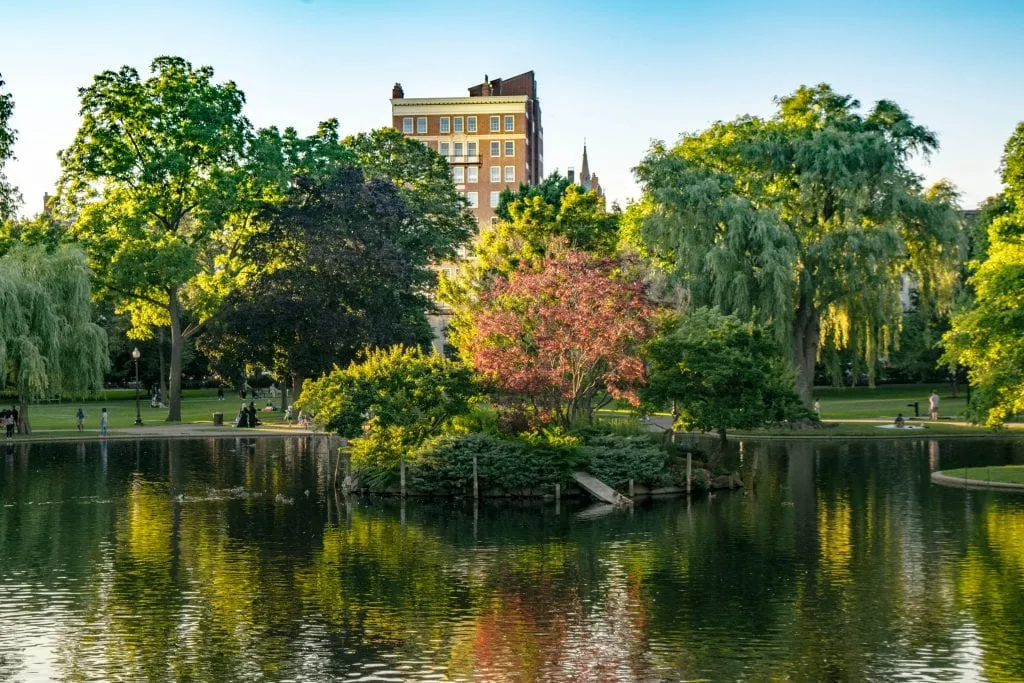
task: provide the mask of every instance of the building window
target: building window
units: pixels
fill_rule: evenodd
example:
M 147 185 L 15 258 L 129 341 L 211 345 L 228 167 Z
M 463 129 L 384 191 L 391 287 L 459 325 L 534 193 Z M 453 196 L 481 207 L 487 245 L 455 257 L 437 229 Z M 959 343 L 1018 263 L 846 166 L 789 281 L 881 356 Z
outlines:
M 515 166 L 504 166 L 504 182 L 509 183 L 515 183 Z
M 504 153 L 506 157 L 514 157 L 515 153 L 514 141 L 505 141 L 504 146 Z
M 466 168 L 467 176 L 467 183 L 478 183 L 478 168 L 474 166 Z
M 450 142 L 439 142 L 439 154 L 447 160 L 450 155 Z
M 459 116 L 453 117 L 453 133 L 463 133 L 463 117 Z
M 490 116 L 490 132 L 500 132 L 500 116 Z
M 490 181 L 493 183 L 497 183 L 501 181 L 501 166 L 490 166 Z
M 404 134 L 413 134 L 413 117 L 404 117 L 403 120 L 403 130 L 402 128 Z
M 506 115 L 504 118 L 504 132 L 514 132 L 514 116 L 510 115 Z
M 463 142 L 454 142 L 454 156 L 457 158 L 461 158 L 463 155 Z
M 441 117 L 439 120 L 439 134 L 448 134 L 450 131 L 450 117 Z
M 417 134 L 427 134 L 427 117 L 417 117 Z
M 491 226 L 495 226 L 498 222 L 498 220 L 499 220 L 497 216 L 493 216 L 490 218 L 490 222 Z
M 477 133 L 477 116 L 467 116 L 466 119 L 466 128 L 467 132 L 472 133 Z
M 477 157 L 477 142 L 467 142 L 467 156 L 472 157 Z
M 498 208 L 500 201 L 500 191 L 490 191 L 490 208 Z
M 490 141 L 490 156 L 495 157 L 499 157 L 501 153 L 500 150 L 500 141 Z
M 461 166 L 456 166 L 452 168 L 453 175 L 453 179 L 456 184 L 464 184 L 465 180 L 464 173 L 465 169 Z
M 474 191 L 466 192 L 466 198 L 468 201 L 470 208 L 478 208 L 478 192 Z

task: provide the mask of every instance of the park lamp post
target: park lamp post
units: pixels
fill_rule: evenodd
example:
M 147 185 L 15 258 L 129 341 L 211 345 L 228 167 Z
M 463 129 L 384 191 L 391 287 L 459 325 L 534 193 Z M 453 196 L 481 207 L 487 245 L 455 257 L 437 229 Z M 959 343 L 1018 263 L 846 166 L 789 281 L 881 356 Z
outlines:
M 132 350 L 131 355 L 134 361 L 135 367 L 135 391 L 136 413 L 135 426 L 142 426 L 143 424 L 141 417 L 139 399 L 139 377 L 138 362 L 141 354 L 137 347 Z

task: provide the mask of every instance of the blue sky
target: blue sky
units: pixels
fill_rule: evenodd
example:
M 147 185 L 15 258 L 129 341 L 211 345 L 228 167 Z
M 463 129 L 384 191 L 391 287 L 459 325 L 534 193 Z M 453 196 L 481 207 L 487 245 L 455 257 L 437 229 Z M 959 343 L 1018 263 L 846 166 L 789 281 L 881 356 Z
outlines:
M 941 152 L 916 166 L 929 181 L 948 177 L 959 187 L 968 208 L 1000 189 L 997 171 L 1003 145 L 1024 114 L 1024 1 L 764 2 L 725 0 L 718 2 L 533 2 L 466 3 L 383 0 L 182 0 L 156 3 L 107 0 L 0 0 L 0 71 L 16 101 L 17 157 L 6 170 L 25 195 L 24 213 L 34 214 L 60 174 L 56 152 L 71 143 L 78 125 L 77 88 L 89 83 L 96 72 L 129 64 L 143 70 L 157 54 L 177 54 L 215 68 L 218 79 L 236 81 L 248 96 L 247 114 L 255 125 L 293 126 L 310 133 L 320 119 L 339 117 L 345 134 L 389 124 L 391 84 L 400 80 L 408 97 L 462 95 L 485 75 L 504 78 L 531 69 L 536 72 L 545 128 L 545 172 L 579 165 L 583 139 L 587 140 L 591 164 L 611 198 L 623 202 L 640 194 L 631 171 L 654 139 L 674 140 L 682 133 L 746 113 L 769 115 L 773 96 L 789 93 L 801 84 L 826 82 L 868 104 L 882 98 L 893 99 L 940 136 Z

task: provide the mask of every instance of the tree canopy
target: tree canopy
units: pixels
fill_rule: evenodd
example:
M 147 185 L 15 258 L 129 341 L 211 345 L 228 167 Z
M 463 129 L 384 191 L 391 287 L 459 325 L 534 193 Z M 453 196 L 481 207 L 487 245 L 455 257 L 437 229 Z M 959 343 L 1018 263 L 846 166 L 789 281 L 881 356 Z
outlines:
M 13 94 L 2 92 L 5 84 L 0 74 L 0 223 L 13 218 L 20 200 L 20 196 L 17 190 L 8 180 L 5 174 L 4 169 L 6 162 L 14 158 L 13 147 L 16 140 L 16 131 L 11 127 L 10 122 L 14 109 Z
M 508 207 L 509 219 L 484 227 L 475 243 L 472 256 L 461 264 L 454 279 L 442 277 L 439 286 L 439 298 L 452 308 L 453 316 L 449 324 L 448 336 L 455 348 L 465 348 L 469 342 L 467 335 L 472 335 L 469 317 L 479 305 L 482 294 L 496 278 L 509 276 L 521 268 L 539 269 L 549 253 L 561 253 L 567 244 L 570 248 L 609 258 L 616 252 L 619 214 L 606 212 L 602 198 L 575 185 L 553 183 L 543 192 L 529 192 L 529 186 L 523 186 L 524 197 L 513 201 Z M 562 186 L 561 194 L 553 200 L 548 196 L 548 190 Z
M 422 254 L 428 263 L 436 263 L 455 257 L 475 232 L 475 220 L 464 197 L 457 191 L 445 159 L 425 145 L 390 128 L 384 128 L 346 138 L 343 143 L 354 152 L 358 164 L 368 179 L 386 179 L 395 185 L 406 208 L 403 230 L 396 237 L 398 246 L 409 254 Z
M 777 114 L 767 119 L 749 116 L 715 124 L 700 133 L 685 135 L 674 148 L 657 143 L 635 171 L 644 189 L 642 239 L 653 257 L 668 263 L 675 277 L 689 290 L 693 302 L 773 326 L 776 336 L 788 344 L 797 369 L 797 391 L 809 403 L 816 360 L 834 350 L 849 347 L 865 360 L 871 378 L 875 360 L 885 355 L 900 325 L 900 290 L 904 273 L 912 273 L 923 299 L 945 305 L 951 299 L 961 232 L 948 185 L 927 193 L 908 165 L 913 156 L 937 149 L 937 137 L 891 101 L 881 100 L 864 115 L 858 101 L 822 83 L 777 99 Z
M 69 235 L 87 249 L 100 293 L 116 300 L 120 310 L 131 314 L 135 336 L 148 337 L 153 326 L 168 325 L 171 332 L 169 420 L 180 420 L 181 357 L 184 339 L 197 333 L 229 286 L 231 274 L 230 249 L 239 209 L 249 204 L 239 196 L 253 189 L 242 168 L 251 125 L 242 114 L 244 95 L 232 82 L 215 83 L 211 67 L 195 67 L 179 57 L 158 57 L 151 65 L 152 76 L 144 80 L 132 66 L 98 74 L 90 86 L 80 89 L 82 122 L 73 144 L 61 153 L 62 173 L 59 195 L 67 216 L 73 220 Z
M 995 209 L 987 224 L 985 259 L 974 263 L 975 272 L 968 282 L 974 293 L 974 303 L 953 316 L 952 329 L 944 336 L 945 360 L 967 366 L 969 379 L 976 389 L 969 410 L 972 419 L 996 427 L 1024 410 L 1024 123 L 1020 123 L 1006 145 L 1001 172 L 1004 188 L 1002 195 L 987 204 Z
M 591 419 L 595 396 L 622 398 L 638 404 L 637 387 L 644 380 L 644 363 L 639 351 L 651 333 L 652 310 L 645 298 L 642 284 L 615 276 L 615 263 L 580 251 L 565 250 L 544 260 L 539 270 L 523 264 L 507 278 L 501 276 L 482 294 L 480 305 L 471 315 L 472 328 L 463 355 L 505 393 L 524 398 L 569 428 L 577 419 Z
M 93 322 L 89 271 L 84 254 L 75 247 L 64 246 L 51 253 L 42 247 L 17 247 L 0 258 L 0 386 L 13 388 L 21 405 L 19 419 L 21 431 L 31 431 L 27 405 L 35 399 L 57 395 L 82 396 L 89 392 L 103 389 L 103 374 L 109 367 L 106 336 L 101 327 Z
M 516 190 L 508 189 L 503 190 L 499 196 L 499 204 L 496 211 L 497 216 L 502 220 L 511 220 L 512 216 L 510 208 L 514 203 L 539 197 L 544 203 L 553 207 L 556 215 L 559 211 L 562 196 L 572 184 L 568 178 L 556 171 L 545 178 L 537 185 L 521 183 Z
M 267 229 L 249 240 L 240 254 L 255 264 L 258 273 L 244 286 L 231 293 L 201 341 L 206 351 L 232 357 L 236 363 L 255 362 L 293 376 L 296 395 L 305 378 L 319 376 L 337 365 L 347 366 L 363 347 L 430 344 L 430 331 L 424 315 L 429 305 L 425 293 L 433 283 L 433 273 L 427 268 L 428 254 L 409 250 L 425 247 L 425 240 L 409 239 L 408 212 L 400 193 L 389 179 L 365 179 L 360 167 L 342 166 L 319 182 L 306 175 L 297 176 L 282 205 L 268 208 Z
M 678 410 L 677 424 L 686 430 L 717 431 L 724 441 L 728 429 L 763 427 L 770 424 L 810 417 L 794 390 L 792 375 L 784 352 L 768 330 L 748 322 L 744 323 L 734 316 L 724 316 L 714 308 L 691 309 L 685 316 L 672 316 L 665 322 L 663 331 L 648 346 L 648 381 L 642 392 L 644 400 L 652 410 L 663 410 L 671 401 Z

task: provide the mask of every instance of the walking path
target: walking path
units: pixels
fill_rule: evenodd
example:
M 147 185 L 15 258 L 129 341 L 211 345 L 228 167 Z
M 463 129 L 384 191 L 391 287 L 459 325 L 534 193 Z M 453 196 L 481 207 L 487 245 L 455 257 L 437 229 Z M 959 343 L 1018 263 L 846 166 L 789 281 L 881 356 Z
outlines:
M 96 430 L 80 431 L 75 429 L 57 430 L 34 430 L 30 435 L 18 435 L 7 443 L 68 442 L 111 440 L 206 438 L 238 438 L 323 435 L 323 433 L 300 427 L 270 426 L 243 429 L 229 426 L 214 426 L 210 424 L 174 424 L 170 425 L 141 426 L 122 429 L 110 429 L 105 437 L 100 436 Z

